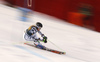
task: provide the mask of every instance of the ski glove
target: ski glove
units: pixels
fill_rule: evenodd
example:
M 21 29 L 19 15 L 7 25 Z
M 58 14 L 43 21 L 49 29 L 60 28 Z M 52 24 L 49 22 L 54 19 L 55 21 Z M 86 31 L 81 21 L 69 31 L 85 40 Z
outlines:
M 43 42 L 46 43 L 47 43 L 47 37 L 45 35 L 43 38 Z

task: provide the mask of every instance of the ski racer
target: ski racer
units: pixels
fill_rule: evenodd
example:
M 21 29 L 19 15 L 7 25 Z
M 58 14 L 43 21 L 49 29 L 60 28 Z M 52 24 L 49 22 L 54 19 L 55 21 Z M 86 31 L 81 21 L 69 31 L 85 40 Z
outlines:
M 34 44 L 35 46 L 40 48 L 43 49 L 44 47 L 40 42 L 40 41 L 44 41 L 42 42 L 47 43 L 47 38 L 44 34 L 40 33 L 42 32 L 40 31 L 43 26 L 42 23 L 38 22 L 37 21 L 36 25 L 33 25 L 31 26 L 27 29 L 26 30 L 24 37 L 25 40 L 30 41 L 34 41 Z M 42 39 L 38 37 L 36 33 L 37 33 L 37 32 L 41 35 Z

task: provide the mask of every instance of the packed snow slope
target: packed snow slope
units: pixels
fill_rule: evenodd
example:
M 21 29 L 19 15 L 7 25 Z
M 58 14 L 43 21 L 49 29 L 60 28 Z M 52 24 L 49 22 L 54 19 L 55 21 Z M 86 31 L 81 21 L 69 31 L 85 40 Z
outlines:
M 35 12 L 33 13 L 35 14 L 30 16 L 31 19 L 28 21 L 20 21 L 20 18 L 18 18 L 20 13 L 18 10 L 10 7 L 5 6 L 0 4 L 0 62 L 100 62 L 100 33 L 94 31 L 88 30 L 88 29 L 77 26 L 64 22 L 62 22 L 58 19 Z M 24 31 L 31 25 L 35 24 L 37 22 L 41 22 L 43 25 L 43 29 L 42 27 L 41 32 L 45 34 L 48 38 L 48 43 L 45 43 L 47 44 L 41 42 L 43 45 L 49 48 L 50 48 L 62 51 L 62 50 L 66 52 L 66 55 L 60 55 L 46 51 L 34 48 L 23 44 L 25 41 L 23 35 L 24 37 Z M 51 44 L 54 43 L 55 45 Z

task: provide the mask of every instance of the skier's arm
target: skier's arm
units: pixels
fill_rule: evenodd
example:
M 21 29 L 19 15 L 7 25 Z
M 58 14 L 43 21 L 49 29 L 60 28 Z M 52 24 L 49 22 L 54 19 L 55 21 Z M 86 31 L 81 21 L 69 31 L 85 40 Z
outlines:
M 41 36 L 42 38 L 43 36 L 43 42 L 46 43 L 47 43 L 47 37 L 39 31 L 38 32 Z
M 41 31 L 38 31 L 38 33 L 42 36 L 40 37 L 44 37 L 44 33 L 43 35 Z

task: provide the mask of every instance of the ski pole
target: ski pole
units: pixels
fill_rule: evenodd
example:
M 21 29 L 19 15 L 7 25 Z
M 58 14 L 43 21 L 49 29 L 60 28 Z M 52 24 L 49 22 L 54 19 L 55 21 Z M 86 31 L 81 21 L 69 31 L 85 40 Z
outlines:
M 64 51 L 64 50 L 59 47 L 49 40 L 48 41 L 61 50 Z

